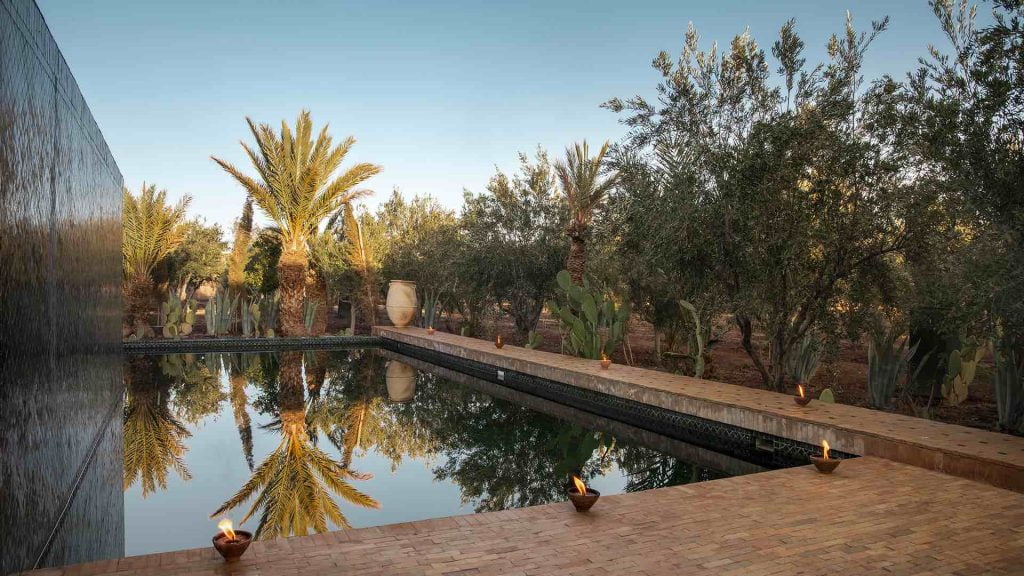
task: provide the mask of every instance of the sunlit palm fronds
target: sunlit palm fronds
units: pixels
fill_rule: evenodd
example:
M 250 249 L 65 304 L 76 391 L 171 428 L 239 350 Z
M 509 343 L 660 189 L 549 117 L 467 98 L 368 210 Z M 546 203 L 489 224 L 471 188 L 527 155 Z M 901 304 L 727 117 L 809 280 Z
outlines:
M 362 284 L 362 296 L 364 312 L 368 315 L 368 320 L 371 325 L 375 324 L 375 311 L 376 305 L 374 295 L 376 288 L 376 270 L 375 256 L 372 243 L 368 242 L 361 223 L 355 215 L 351 205 L 345 205 L 344 210 L 344 232 L 346 240 L 345 248 L 346 260 L 357 273 Z
M 327 531 L 329 521 L 341 528 L 351 527 L 332 496 L 332 492 L 351 504 L 368 508 L 378 508 L 379 502 L 350 485 L 349 481 L 369 478 L 342 466 L 310 442 L 305 430 L 305 415 L 300 412 L 296 414 L 283 414 L 283 438 L 279 445 L 255 471 L 243 487 L 210 516 L 217 516 L 241 505 L 255 496 L 254 501 L 243 519 L 242 523 L 260 512 L 260 520 L 255 534 L 257 538 L 266 539 L 292 535 L 306 535 L 312 530 L 318 533 Z
M 296 120 L 294 130 L 283 121 L 278 134 L 267 124 L 257 124 L 247 117 L 249 128 L 256 142 L 255 148 L 243 142 L 242 146 L 258 174 L 255 178 L 245 174 L 228 162 L 215 157 L 214 161 L 226 171 L 248 192 L 255 203 L 277 226 L 283 245 L 287 249 L 304 250 L 307 239 L 317 231 L 321 222 L 350 202 L 367 194 L 366 190 L 356 189 L 359 185 L 380 172 L 381 167 L 368 163 L 358 163 L 334 177 L 356 140 L 351 136 L 335 146 L 325 124 L 314 140 L 310 112 L 302 111 Z
M 613 174 L 601 179 L 603 161 L 609 149 L 609 142 L 605 142 L 595 157 L 590 156 L 588 143 L 584 141 L 566 149 L 566 158 L 556 164 L 556 171 L 570 211 L 569 235 L 583 233 L 591 221 L 596 208 L 600 206 L 609 192 L 617 183 L 617 175 Z
M 125 279 L 147 277 L 159 261 L 180 245 L 184 236 L 183 224 L 186 210 L 191 200 L 190 196 L 185 196 L 173 205 L 168 204 L 166 190 L 157 191 L 156 186 L 144 183 L 138 196 L 133 195 L 127 188 L 123 189 L 123 267 Z
M 167 393 L 147 389 L 135 390 L 130 387 L 126 393 L 124 425 L 124 490 L 128 489 L 137 481 L 141 481 L 143 498 L 158 489 L 166 489 L 168 472 L 171 468 L 185 481 L 190 480 L 191 476 L 183 459 L 186 448 L 184 443 L 191 435 L 183 425 L 173 418 L 167 405 Z

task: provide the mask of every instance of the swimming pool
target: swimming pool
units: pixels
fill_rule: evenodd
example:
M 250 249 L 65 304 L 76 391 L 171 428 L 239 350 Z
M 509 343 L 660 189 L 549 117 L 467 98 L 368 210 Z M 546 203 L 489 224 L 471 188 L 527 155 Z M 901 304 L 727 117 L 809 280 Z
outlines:
M 759 469 L 751 466 L 708 465 L 685 444 L 470 377 L 460 377 L 384 350 L 358 350 L 142 355 L 126 358 L 123 420 L 125 556 L 208 545 L 218 519 L 226 516 L 264 539 L 352 527 L 362 527 L 563 501 L 572 474 L 608 495 L 712 479 Z

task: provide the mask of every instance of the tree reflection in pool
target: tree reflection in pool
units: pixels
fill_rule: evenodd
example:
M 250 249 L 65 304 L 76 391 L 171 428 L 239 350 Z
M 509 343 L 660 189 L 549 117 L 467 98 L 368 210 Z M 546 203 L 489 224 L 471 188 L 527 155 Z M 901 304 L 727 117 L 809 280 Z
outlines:
M 490 511 L 566 500 L 566 484 L 574 473 L 606 494 L 650 489 L 726 476 L 725 472 L 694 464 L 608 432 L 623 427 L 589 415 L 578 425 L 560 408 L 557 417 L 517 403 L 517 398 L 545 402 L 504 389 L 500 400 L 481 391 L 492 385 L 463 378 L 457 383 L 421 369 L 415 372 L 412 401 L 390 400 L 385 376 L 388 359 L 374 349 L 265 354 L 182 354 L 128 357 L 124 416 L 126 551 L 129 555 L 206 545 L 217 519 L 226 514 L 263 539 L 482 511 Z

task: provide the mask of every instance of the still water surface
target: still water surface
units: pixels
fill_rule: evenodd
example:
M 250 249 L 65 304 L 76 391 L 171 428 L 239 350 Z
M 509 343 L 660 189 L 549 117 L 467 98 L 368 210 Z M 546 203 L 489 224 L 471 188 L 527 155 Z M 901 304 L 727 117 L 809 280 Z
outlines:
M 723 477 L 726 473 L 687 462 L 604 432 L 488 395 L 470 382 L 457 383 L 386 357 L 374 349 L 267 354 L 183 354 L 129 357 L 125 372 L 124 442 L 125 554 L 133 555 L 209 545 L 217 520 L 226 516 L 264 538 L 377 525 L 562 501 L 572 473 L 607 495 Z

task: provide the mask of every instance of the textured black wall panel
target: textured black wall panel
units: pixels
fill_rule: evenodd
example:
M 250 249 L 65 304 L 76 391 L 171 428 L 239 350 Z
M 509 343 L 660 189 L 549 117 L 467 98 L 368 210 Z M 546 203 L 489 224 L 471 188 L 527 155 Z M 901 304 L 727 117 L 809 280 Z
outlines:
M 122 177 L 72 75 L 33 0 L 0 0 L 0 573 L 116 556 L 123 552 L 123 496 L 119 487 L 123 469 L 119 406 L 123 396 L 120 345 L 121 284 L 120 223 Z

